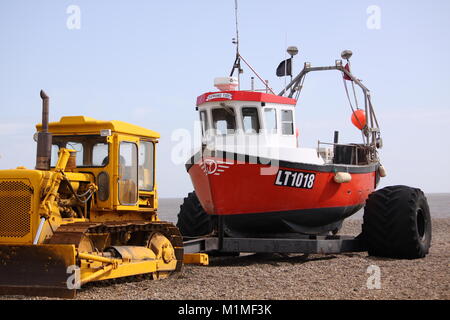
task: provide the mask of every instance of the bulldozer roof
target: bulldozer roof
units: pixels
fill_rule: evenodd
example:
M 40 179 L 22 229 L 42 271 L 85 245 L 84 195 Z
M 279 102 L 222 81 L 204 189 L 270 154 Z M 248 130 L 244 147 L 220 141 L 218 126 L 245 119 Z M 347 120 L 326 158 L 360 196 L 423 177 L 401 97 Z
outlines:
M 53 122 L 49 123 L 49 131 L 54 134 L 100 134 L 100 131 L 109 129 L 114 132 L 154 138 L 160 138 L 160 133 L 139 126 L 116 120 L 108 121 L 103 121 L 84 116 L 63 116 L 59 122 Z M 38 131 L 42 131 L 42 124 L 37 124 L 36 127 Z

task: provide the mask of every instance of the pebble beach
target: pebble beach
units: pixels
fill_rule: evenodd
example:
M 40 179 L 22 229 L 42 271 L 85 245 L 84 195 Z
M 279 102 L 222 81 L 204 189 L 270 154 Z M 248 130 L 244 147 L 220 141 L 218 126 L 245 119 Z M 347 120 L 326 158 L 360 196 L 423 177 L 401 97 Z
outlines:
M 400 260 L 372 257 L 364 252 L 360 253 L 323 255 L 279 254 L 249 254 L 236 257 L 211 257 L 209 266 L 185 265 L 182 272 L 162 280 L 138 279 L 132 278 L 103 282 L 92 283 L 85 286 L 78 292 L 76 299 L 81 300 L 258 300 L 277 300 L 340 299 L 361 300 L 394 299 L 398 300 L 419 299 L 446 300 L 450 299 L 450 243 L 448 235 L 450 231 L 450 218 L 434 218 L 433 222 L 433 236 L 431 249 L 426 258 L 415 260 Z M 362 220 L 346 220 L 340 233 L 351 235 L 360 234 Z M 378 267 L 380 272 L 379 288 L 372 288 L 370 278 L 374 267 Z M 50 299 L 41 297 L 2 296 L 0 299 Z
M 212 257 L 209 266 L 198 266 L 186 265 L 181 274 L 159 281 L 146 280 L 106 285 L 90 285 L 79 292 L 77 299 L 155 299 L 196 300 L 223 299 L 227 300 L 240 299 L 247 300 L 256 299 L 283 300 L 318 299 L 450 299 L 450 243 L 448 235 L 450 231 L 450 219 L 433 219 L 433 238 L 430 252 L 425 259 L 411 260 L 400 260 L 371 257 L 365 252 L 359 253 L 332 255 L 301 255 L 255 254 L 236 257 Z M 368 273 L 368 268 L 374 265 L 380 267 L 380 289 L 369 289 L 367 283 L 372 273 Z M 362 220 L 347 220 L 341 233 L 357 235 L 360 231 Z

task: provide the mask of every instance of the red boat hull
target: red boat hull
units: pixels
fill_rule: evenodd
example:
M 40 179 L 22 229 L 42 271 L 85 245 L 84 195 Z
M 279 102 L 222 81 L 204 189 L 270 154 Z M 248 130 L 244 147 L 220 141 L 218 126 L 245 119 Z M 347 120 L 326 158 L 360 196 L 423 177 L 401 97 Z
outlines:
M 239 155 L 231 155 L 227 154 L 227 158 L 214 156 L 204 157 L 194 162 L 195 156 L 187 166 L 188 171 L 200 202 L 207 213 L 213 215 L 224 216 L 226 226 L 236 232 L 248 234 L 255 233 L 292 232 L 317 233 L 334 229 L 340 224 L 343 219 L 357 212 L 364 204 L 369 195 L 376 187 L 379 177 L 377 173 L 379 165 L 375 164 L 363 166 L 337 165 L 316 165 L 279 161 L 276 166 L 272 166 L 248 159 L 237 161 Z M 347 172 L 351 174 L 351 181 L 346 183 L 335 183 L 334 178 L 336 172 Z

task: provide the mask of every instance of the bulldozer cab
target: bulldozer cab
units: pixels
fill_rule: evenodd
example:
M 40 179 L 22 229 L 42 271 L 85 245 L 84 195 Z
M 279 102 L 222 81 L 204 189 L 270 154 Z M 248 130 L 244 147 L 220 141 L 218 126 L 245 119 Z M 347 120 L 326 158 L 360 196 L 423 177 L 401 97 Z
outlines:
M 60 150 L 64 148 L 75 151 L 66 168 L 66 172 L 76 172 L 90 175 L 98 187 L 95 207 L 95 211 L 99 214 L 115 211 L 130 211 L 151 212 L 157 210 L 157 200 L 155 174 L 155 166 L 156 146 L 159 136 L 157 132 L 120 121 L 101 121 L 82 116 L 74 116 L 70 117 L 64 117 L 58 122 L 49 123 L 49 131 L 52 135 L 51 169 L 55 168 Z M 42 125 L 37 125 L 38 133 L 41 129 Z

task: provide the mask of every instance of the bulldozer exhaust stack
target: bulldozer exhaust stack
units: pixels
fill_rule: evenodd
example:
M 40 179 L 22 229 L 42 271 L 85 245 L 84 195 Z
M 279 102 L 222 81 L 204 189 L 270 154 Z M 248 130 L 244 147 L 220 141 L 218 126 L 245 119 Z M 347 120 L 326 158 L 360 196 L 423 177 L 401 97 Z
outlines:
M 37 138 L 37 142 L 36 169 L 39 170 L 50 170 L 51 154 L 52 134 L 48 132 L 49 116 L 49 98 L 45 92 L 41 89 L 40 94 L 42 101 L 42 131 L 38 133 Z

